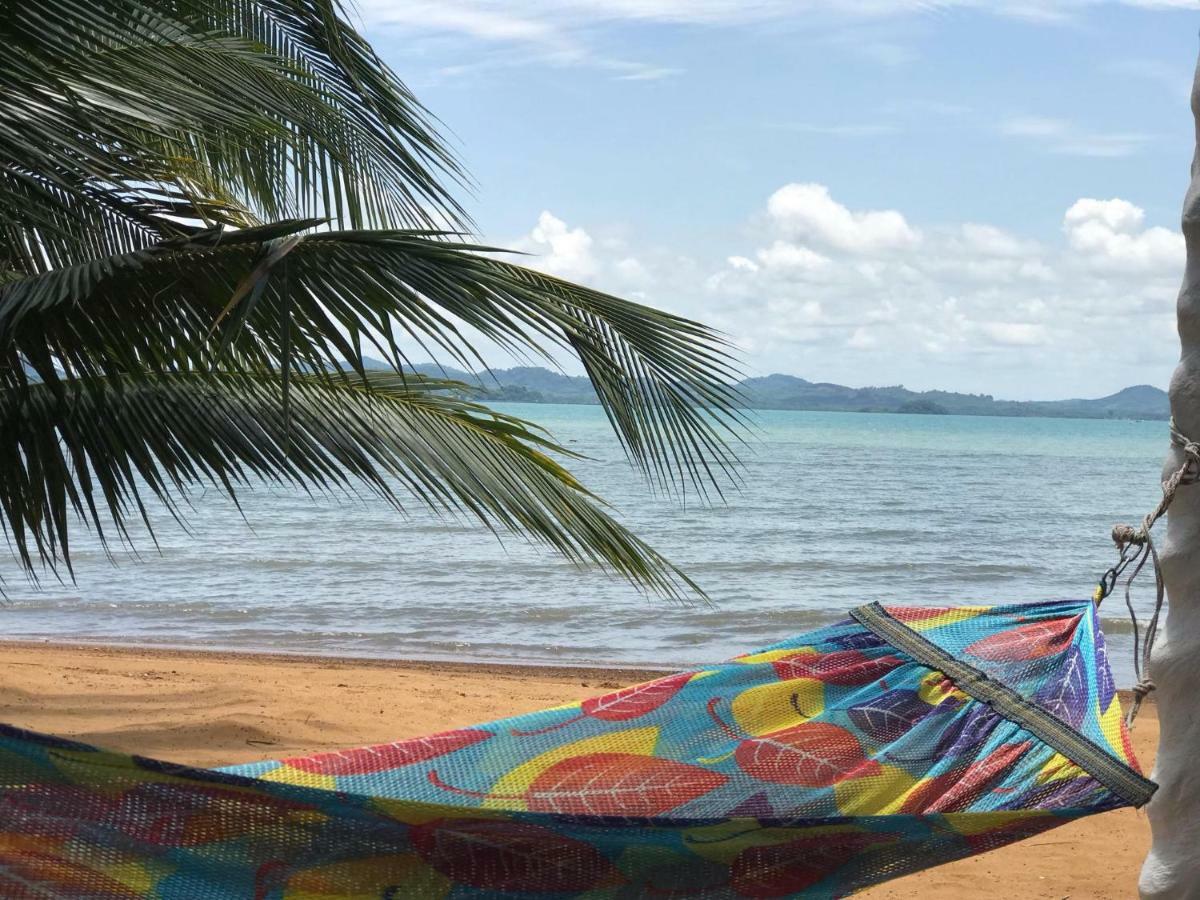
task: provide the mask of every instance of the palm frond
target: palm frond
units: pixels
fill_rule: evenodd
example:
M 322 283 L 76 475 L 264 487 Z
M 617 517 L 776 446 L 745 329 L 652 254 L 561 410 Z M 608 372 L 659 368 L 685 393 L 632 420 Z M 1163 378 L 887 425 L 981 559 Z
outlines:
M 464 213 L 440 182 L 440 175 L 461 181 L 461 171 L 414 97 L 346 23 L 337 4 L 328 0 L 180 0 L 171 4 L 123 0 L 22 0 L 0 18 L 0 36 L 6 55 L 0 78 L 0 215 L 23 230 L 25 250 L 0 251 L 33 273 L 95 255 L 94 242 L 115 236 L 104 248 L 111 254 L 174 236 L 171 217 L 249 225 L 253 217 L 322 216 L 350 226 L 460 224 Z M 92 230 L 91 244 L 71 245 L 97 217 L 109 227 Z M 24 203 L 33 186 L 42 192 L 38 208 Z M 57 254 L 38 254 L 44 241 L 59 245 Z M 57 213 L 46 214 L 46 203 L 57 205 Z M 84 221 L 71 226 L 78 209 Z
M 87 520 L 103 543 L 115 535 L 127 540 L 132 520 L 153 528 L 145 506 L 154 497 L 175 515 L 184 515 L 190 488 L 208 483 L 236 501 L 241 491 L 265 481 L 336 494 L 361 486 L 399 509 L 414 501 L 441 513 L 472 516 L 490 528 L 527 535 L 581 565 L 605 568 L 643 589 L 678 598 L 699 589 L 647 545 L 621 527 L 552 455 L 570 456 L 527 421 L 497 413 L 456 394 L 464 386 L 418 376 L 348 376 L 333 382 L 314 376 L 295 376 L 285 421 L 279 374 L 213 373 L 61 381 L 55 389 L 41 383 L 0 392 L 0 523 L 28 573 L 70 564 L 71 517 Z
M 365 372 L 364 357 L 378 352 L 399 372 L 409 363 L 400 343 L 405 334 L 465 368 L 479 362 L 478 336 L 509 350 L 551 358 L 563 349 L 579 356 L 629 456 L 663 487 L 708 489 L 731 476 L 736 459 L 728 443 L 742 425 L 741 402 L 732 383 L 739 374 L 722 338 L 699 323 L 576 285 L 493 257 L 490 249 L 414 231 L 304 232 L 313 222 L 295 221 L 230 232 L 215 229 L 140 251 L 97 260 L 0 286 L 0 384 L 23 385 L 28 367 L 53 384 L 61 370 L 69 379 L 219 370 L 250 372 L 274 369 L 327 373 L 346 360 L 353 371 Z M 278 269 L 287 266 L 288 290 L 283 289 Z

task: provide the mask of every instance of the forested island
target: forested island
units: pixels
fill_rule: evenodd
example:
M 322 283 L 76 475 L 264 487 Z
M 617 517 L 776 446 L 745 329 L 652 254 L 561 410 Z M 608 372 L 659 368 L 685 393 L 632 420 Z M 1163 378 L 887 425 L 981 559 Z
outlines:
M 775 374 L 745 379 L 738 385 L 747 408 L 921 414 L 1078 418 L 1169 419 L 1168 393 L 1152 385 L 1135 385 L 1101 398 L 1042 401 L 1016 401 L 997 399 L 989 394 L 971 394 L 936 390 L 917 392 L 901 386 L 876 386 L 856 388 L 825 382 L 814 382 L 791 375 Z M 418 373 L 457 380 L 476 386 L 485 400 L 538 403 L 594 404 L 598 401 L 587 377 L 566 375 L 544 367 L 528 366 L 488 370 L 478 374 L 427 364 L 412 367 Z

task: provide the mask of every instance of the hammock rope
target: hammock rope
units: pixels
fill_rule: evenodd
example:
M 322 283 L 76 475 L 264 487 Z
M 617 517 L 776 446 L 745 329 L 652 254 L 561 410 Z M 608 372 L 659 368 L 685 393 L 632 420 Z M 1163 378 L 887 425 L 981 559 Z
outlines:
M 1166 597 L 1159 555 L 1150 531 L 1157 521 L 1166 514 L 1180 487 L 1200 482 L 1200 444 L 1183 435 L 1172 418 L 1170 424 L 1171 443 L 1182 451 L 1185 460 L 1162 484 L 1162 497 L 1154 510 L 1147 514 L 1138 528 L 1125 524 L 1115 525 L 1112 530 L 1112 539 L 1119 553 L 1119 561 L 1104 572 L 1096 588 L 1093 599 L 1097 607 L 1112 593 L 1126 569 L 1132 565 L 1134 569 L 1124 581 L 1124 598 L 1133 629 L 1133 663 L 1136 683 L 1133 689 L 1134 698 L 1126 718 L 1126 725 L 1132 727 L 1144 698 L 1157 688 L 1150 674 L 1153 647 L 1157 636 L 1160 616 Z M 1155 579 L 1155 604 L 1143 637 L 1138 617 L 1132 602 L 1132 585 L 1148 561 L 1152 562 Z

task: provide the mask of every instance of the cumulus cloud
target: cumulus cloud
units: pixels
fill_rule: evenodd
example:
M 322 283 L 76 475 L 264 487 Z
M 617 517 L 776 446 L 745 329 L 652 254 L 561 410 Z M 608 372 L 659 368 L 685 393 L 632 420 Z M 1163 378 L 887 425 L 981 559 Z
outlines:
M 757 251 L 756 257 L 763 266 L 815 273 L 830 267 L 830 259 L 806 247 L 778 239 L 769 246 Z
M 1182 235 L 1162 227 L 1144 228 L 1145 211 L 1123 199 L 1100 200 L 1085 198 L 1079 200 L 1068 209 L 1064 218 L 1064 228 L 1071 246 L 1097 267 L 1135 272 L 1160 270 L 1169 267 L 1180 268 L 1184 258 L 1184 241 Z
M 824 185 L 790 183 L 768 196 L 759 249 L 730 258 L 706 282 L 705 309 L 695 310 L 753 347 L 757 366 L 848 383 L 911 381 L 918 385 L 993 390 L 1013 396 L 1060 396 L 1064 393 L 1096 394 L 1096 377 L 1103 375 L 1106 385 L 1165 380 L 1176 348 L 1169 338 L 1174 296 L 1183 259 L 1183 238 L 1165 227 L 1147 225 L 1144 210 L 1126 200 L 1079 199 L 1063 215 L 1063 240 L 1041 242 L 983 222 L 915 228 L 899 210 L 854 211 L 838 201 Z M 1158 361 L 1160 368 L 1146 372 L 1146 360 Z
M 647 291 L 655 286 L 661 273 L 687 273 L 691 279 L 692 260 L 664 251 L 653 253 L 651 259 L 643 259 L 639 254 L 642 250 L 630 246 L 622 235 L 603 233 L 596 235 L 581 226 L 570 224 L 550 211 L 543 210 L 530 231 L 514 239 L 499 241 L 500 245 L 528 255 L 515 261 L 521 264 L 573 281 L 583 283 L 633 299 L 644 299 Z M 670 300 L 663 300 L 661 305 L 666 305 Z
M 1036 251 L 1037 243 L 1022 239 L 1004 230 L 991 225 L 976 223 L 965 223 L 959 229 L 963 249 L 969 253 L 985 257 L 1024 258 Z
M 909 247 L 919 242 L 919 235 L 908 224 L 903 215 L 894 210 L 853 212 L 833 199 L 827 187 L 812 183 L 791 183 L 777 190 L 768 199 L 766 211 L 775 224 L 790 237 L 805 240 L 812 240 L 843 251 L 862 253 Z
M 906 383 L 912 387 L 984 391 L 1010 397 L 1092 396 L 1133 383 L 1164 383 L 1174 363 L 1173 308 L 1183 257 L 1183 238 L 1167 228 L 1147 223 L 1145 211 L 1128 200 L 1082 198 L 1064 210 L 1060 239 L 1036 240 L 984 222 L 914 225 L 897 209 L 856 210 L 839 201 L 826 185 L 789 183 L 769 195 L 750 226 L 751 237 L 734 253 L 699 261 L 664 248 L 650 248 L 569 223 L 546 211 L 517 245 L 538 254 L 531 263 L 546 270 L 703 320 L 733 337 L 756 372 L 778 371 L 850 384 Z
M 533 257 L 529 264 L 541 270 L 570 280 L 586 281 L 596 274 L 597 263 L 592 251 L 593 239 L 583 228 L 569 228 L 566 223 L 548 211 L 542 211 L 535 226 L 530 233 L 512 244 L 512 249 L 527 253 Z

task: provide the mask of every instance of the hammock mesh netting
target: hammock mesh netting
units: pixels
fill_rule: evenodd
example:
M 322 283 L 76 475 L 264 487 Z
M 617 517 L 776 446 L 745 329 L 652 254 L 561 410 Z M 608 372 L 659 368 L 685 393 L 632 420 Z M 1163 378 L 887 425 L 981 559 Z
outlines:
M 947 608 L 861 608 L 845 621 L 729 661 L 555 709 L 377 747 L 207 771 L 158 762 L 9 728 L 0 731 L 0 895 L 9 898 L 72 898 L 78 900 L 274 898 L 616 898 L 837 897 L 893 877 L 997 847 L 1093 813 L 1147 802 L 1155 786 L 1137 771 L 1093 606 L 1089 601 L 1029 605 Z

